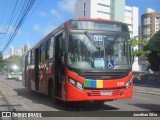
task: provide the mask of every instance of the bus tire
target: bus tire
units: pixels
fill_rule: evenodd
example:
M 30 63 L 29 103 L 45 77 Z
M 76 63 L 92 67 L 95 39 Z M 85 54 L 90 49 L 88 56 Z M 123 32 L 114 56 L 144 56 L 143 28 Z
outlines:
M 28 91 L 31 95 L 33 92 L 31 89 L 31 83 L 29 79 L 28 86 Z
M 54 104 L 58 101 L 57 100 L 55 96 L 55 92 L 54 83 L 50 84 L 50 96 L 51 100 Z
M 93 104 L 101 106 L 102 105 L 106 102 L 104 101 L 94 101 Z

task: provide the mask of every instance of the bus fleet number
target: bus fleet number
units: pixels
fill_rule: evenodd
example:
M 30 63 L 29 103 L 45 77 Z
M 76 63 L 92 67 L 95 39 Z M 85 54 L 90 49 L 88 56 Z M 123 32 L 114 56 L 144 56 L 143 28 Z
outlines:
M 117 82 L 117 86 L 124 86 L 124 82 Z

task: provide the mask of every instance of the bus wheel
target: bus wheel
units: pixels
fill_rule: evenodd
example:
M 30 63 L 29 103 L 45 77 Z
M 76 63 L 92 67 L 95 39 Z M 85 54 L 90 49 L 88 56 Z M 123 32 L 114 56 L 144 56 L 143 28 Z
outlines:
M 104 101 L 94 101 L 93 104 L 98 105 L 102 105 L 106 102 Z
M 31 83 L 29 79 L 28 87 L 28 91 L 31 95 L 33 92 L 31 89 Z
M 54 89 L 55 91 L 54 86 L 52 83 L 50 90 L 52 90 L 50 92 L 50 96 L 53 103 L 56 103 L 57 101 L 56 96 L 55 98 L 55 93 Z

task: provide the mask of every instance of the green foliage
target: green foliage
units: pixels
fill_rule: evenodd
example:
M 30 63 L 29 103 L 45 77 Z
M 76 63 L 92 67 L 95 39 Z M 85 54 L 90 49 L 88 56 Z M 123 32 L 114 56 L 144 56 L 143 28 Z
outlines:
M 5 60 L 3 59 L 3 55 L 1 51 L 0 53 L 0 71 L 2 71 L 5 65 Z
M 20 69 L 22 66 L 22 59 L 21 61 L 22 57 L 20 56 L 12 56 L 6 59 L 6 64 L 7 68 L 12 67 L 13 65 L 17 65 Z
M 148 41 L 144 40 L 139 40 L 134 37 L 135 38 L 131 38 L 131 46 L 134 47 L 138 45 L 146 46 L 148 43 Z
M 150 50 L 142 51 L 144 50 L 134 50 L 136 51 L 132 51 L 132 56 L 147 56 L 150 52 L 151 54 Z
M 158 31 L 158 33 L 157 31 L 151 39 L 150 37 L 150 39 L 147 45 L 146 45 L 144 49 L 146 50 L 150 50 L 151 52 L 148 56 L 148 57 L 150 64 L 151 69 L 155 71 L 159 70 L 160 62 L 160 31 Z
M 156 34 L 149 40 L 148 45 L 146 45 L 145 49 L 148 50 L 150 50 L 152 52 L 160 53 L 160 31 L 156 32 L 158 33 L 154 33 Z
M 143 47 L 147 45 L 149 43 L 145 40 L 139 40 L 135 38 L 132 38 L 131 41 L 131 46 L 133 51 L 133 49 L 134 47 L 138 45 L 139 46 L 143 46 Z M 133 52 L 132 50 L 132 56 L 147 56 L 150 52 L 150 50 L 134 50 Z

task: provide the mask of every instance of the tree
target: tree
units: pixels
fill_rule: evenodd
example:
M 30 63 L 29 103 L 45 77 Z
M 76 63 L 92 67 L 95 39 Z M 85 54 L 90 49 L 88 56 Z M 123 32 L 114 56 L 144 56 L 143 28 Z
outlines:
M 148 45 L 146 45 L 145 49 L 148 50 L 150 50 L 152 52 L 160 53 L 160 31 L 156 32 L 153 36 L 154 37 L 151 37 L 148 43 Z
M 159 69 L 160 63 L 160 31 L 159 31 L 152 36 L 154 37 L 151 37 L 147 45 L 145 46 L 145 50 L 150 50 L 151 52 L 148 56 L 149 61 L 151 66 L 150 66 L 152 70 L 157 71 Z
M 3 59 L 3 55 L 1 51 L 0 53 L 0 73 L 2 71 L 5 65 L 5 60 Z
M 147 45 L 149 43 L 145 40 L 139 40 L 135 38 L 132 38 L 131 40 L 132 54 L 133 57 L 138 56 L 136 57 L 141 56 L 147 56 L 150 52 L 150 50 L 138 50 L 140 49 L 136 50 L 133 50 L 135 46 L 136 48 L 137 44 L 138 46 L 142 46 L 143 47 Z
M 22 57 L 20 56 L 12 56 L 6 59 L 6 64 L 7 68 L 11 67 L 15 65 L 17 65 L 21 70 L 22 66 Z

